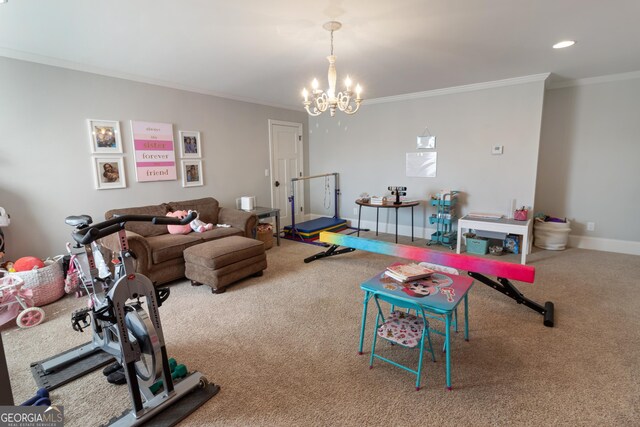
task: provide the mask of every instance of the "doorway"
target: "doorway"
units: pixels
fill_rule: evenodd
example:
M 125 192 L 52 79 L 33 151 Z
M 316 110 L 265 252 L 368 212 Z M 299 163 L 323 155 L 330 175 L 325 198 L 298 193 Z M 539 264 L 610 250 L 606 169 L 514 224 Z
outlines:
M 303 162 L 304 156 L 302 134 L 302 124 L 273 120 L 268 120 L 269 126 L 271 191 L 271 206 L 280 209 L 280 220 L 282 226 L 291 224 L 291 205 L 289 200 L 292 190 L 291 178 L 303 176 Z M 295 195 L 295 214 L 297 218 L 304 216 L 304 181 L 296 181 L 294 185 Z

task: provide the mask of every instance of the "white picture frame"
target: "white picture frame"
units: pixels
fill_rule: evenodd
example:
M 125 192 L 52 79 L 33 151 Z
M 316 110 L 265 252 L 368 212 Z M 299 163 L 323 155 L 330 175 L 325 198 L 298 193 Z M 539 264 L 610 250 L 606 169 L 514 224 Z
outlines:
M 202 160 L 182 160 L 181 163 L 182 179 L 182 183 L 183 187 L 188 187 L 203 186 L 203 177 Z
M 199 131 L 179 131 L 179 136 L 180 154 L 182 158 L 201 158 L 202 156 L 201 140 Z
M 436 137 L 432 135 L 429 135 L 425 136 L 418 136 L 417 139 L 417 149 L 435 149 L 436 145 Z
M 406 177 L 423 177 L 425 178 L 436 177 L 437 165 L 437 152 L 419 152 L 415 153 L 406 153 Z
M 119 122 L 119 121 L 88 119 L 87 121 L 90 139 L 91 148 L 91 152 L 95 154 L 123 154 L 123 148 Z
M 126 188 L 126 175 L 124 167 L 124 159 L 122 156 L 118 157 L 100 156 L 93 156 L 92 160 L 94 172 L 94 176 L 95 188 L 98 190 L 113 189 Z

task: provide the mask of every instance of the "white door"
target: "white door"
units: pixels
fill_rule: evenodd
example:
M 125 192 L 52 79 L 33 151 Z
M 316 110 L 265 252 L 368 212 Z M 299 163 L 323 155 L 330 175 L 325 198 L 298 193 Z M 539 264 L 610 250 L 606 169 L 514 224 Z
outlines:
M 302 124 L 296 123 L 269 120 L 270 151 L 271 161 L 271 197 L 272 207 L 280 209 L 281 226 L 291 225 L 291 204 L 288 199 L 292 195 L 291 178 L 303 176 L 303 155 Z M 296 181 L 294 185 L 295 219 L 296 223 L 303 221 L 304 209 L 304 181 Z

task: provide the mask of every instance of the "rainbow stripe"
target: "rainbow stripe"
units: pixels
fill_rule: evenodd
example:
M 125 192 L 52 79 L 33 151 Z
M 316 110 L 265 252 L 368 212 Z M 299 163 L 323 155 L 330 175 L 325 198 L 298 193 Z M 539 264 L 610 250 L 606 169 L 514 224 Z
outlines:
M 535 268 L 531 266 L 510 263 L 485 259 L 467 255 L 448 253 L 425 248 L 398 244 L 329 232 L 321 232 L 319 241 L 335 245 L 349 247 L 366 251 L 409 259 L 417 261 L 423 261 L 451 267 L 462 270 L 495 276 L 529 283 L 533 283 L 535 278 Z

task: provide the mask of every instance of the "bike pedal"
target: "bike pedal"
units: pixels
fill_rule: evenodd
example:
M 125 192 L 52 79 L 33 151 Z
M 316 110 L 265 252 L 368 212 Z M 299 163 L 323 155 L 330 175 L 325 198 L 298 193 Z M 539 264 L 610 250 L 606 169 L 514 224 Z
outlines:
M 71 319 L 72 323 L 72 327 L 75 331 L 79 332 L 83 332 L 84 328 L 90 327 L 90 321 L 87 321 L 88 314 L 90 310 L 88 307 L 83 309 L 77 310 L 72 313 Z

